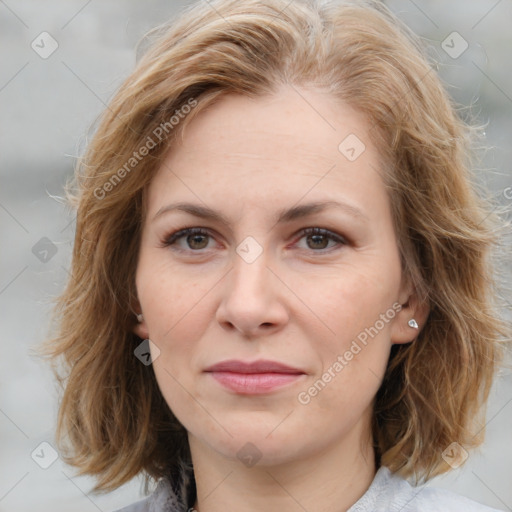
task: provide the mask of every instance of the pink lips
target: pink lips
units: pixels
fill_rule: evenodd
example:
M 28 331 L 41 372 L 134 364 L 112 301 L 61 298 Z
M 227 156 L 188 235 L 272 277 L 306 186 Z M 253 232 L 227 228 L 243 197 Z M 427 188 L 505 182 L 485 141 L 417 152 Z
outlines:
M 209 373 L 223 386 L 239 394 L 262 394 L 295 381 L 305 374 L 302 370 L 285 365 L 277 362 L 266 360 L 260 360 L 249 363 L 236 360 L 229 360 L 214 365 L 207 368 L 205 372 Z

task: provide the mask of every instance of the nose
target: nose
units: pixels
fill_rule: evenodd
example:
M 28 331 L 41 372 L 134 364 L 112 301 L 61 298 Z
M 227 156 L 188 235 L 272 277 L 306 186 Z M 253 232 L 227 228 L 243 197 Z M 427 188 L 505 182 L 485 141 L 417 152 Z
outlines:
M 254 261 L 249 263 L 235 253 L 232 268 L 225 277 L 222 298 L 216 313 L 216 318 L 222 328 L 230 331 L 237 330 L 247 338 L 255 338 L 277 332 L 287 323 L 289 315 L 285 303 L 286 295 L 291 293 L 276 273 L 268 266 L 268 262 L 264 252 Z

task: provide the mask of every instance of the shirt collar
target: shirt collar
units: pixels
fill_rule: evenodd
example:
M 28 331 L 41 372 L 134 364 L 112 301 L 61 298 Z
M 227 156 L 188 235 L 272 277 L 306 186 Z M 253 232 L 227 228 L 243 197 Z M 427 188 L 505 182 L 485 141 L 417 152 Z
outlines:
M 160 480 L 149 501 L 149 512 L 188 512 L 193 509 L 196 499 L 196 487 L 192 463 L 181 460 L 178 464 L 176 473 L 177 477 L 173 479 L 167 477 Z M 369 488 L 359 500 L 351 506 L 348 512 L 355 512 L 372 510 L 376 502 L 378 497 L 389 485 L 391 480 L 395 479 L 402 480 L 390 472 L 389 468 L 383 466 L 378 469 Z

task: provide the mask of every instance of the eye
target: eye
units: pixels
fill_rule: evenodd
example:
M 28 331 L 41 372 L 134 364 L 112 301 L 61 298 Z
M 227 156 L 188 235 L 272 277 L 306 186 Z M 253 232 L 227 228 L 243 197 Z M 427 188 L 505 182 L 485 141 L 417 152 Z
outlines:
M 329 242 L 333 242 L 341 245 L 347 245 L 347 241 L 341 236 L 331 231 L 316 227 L 311 228 L 307 228 L 302 231 L 300 240 L 305 237 L 307 241 L 306 243 L 310 242 L 307 247 L 315 251 L 313 252 L 319 252 L 325 250 Z
M 185 228 L 172 233 L 163 240 L 161 246 L 166 247 L 172 246 L 179 251 L 186 251 L 199 252 L 208 248 L 209 238 L 213 238 L 209 231 L 199 227 Z M 299 241 L 305 238 L 307 246 L 305 249 L 310 249 L 314 252 L 322 252 L 328 248 L 329 242 L 340 245 L 347 245 L 347 241 L 341 236 L 331 231 L 316 227 L 308 228 L 301 231 Z M 183 244 L 176 243 L 184 240 Z
M 196 252 L 206 248 L 208 244 L 208 237 L 212 237 L 209 232 L 202 228 L 193 227 L 195 228 L 188 228 L 182 229 L 171 234 L 162 242 L 162 247 L 177 246 L 176 249 L 182 251 L 191 250 Z M 181 246 L 180 248 L 176 242 L 182 239 L 185 239 L 186 247 Z

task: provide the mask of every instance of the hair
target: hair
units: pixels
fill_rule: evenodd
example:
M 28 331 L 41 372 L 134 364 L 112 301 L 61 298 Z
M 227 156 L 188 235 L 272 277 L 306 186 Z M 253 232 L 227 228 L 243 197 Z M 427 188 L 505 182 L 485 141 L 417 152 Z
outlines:
M 77 165 L 73 181 L 65 186 L 69 204 L 77 210 L 76 229 L 69 280 L 62 294 L 56 298 L 52 320 L 57 331 L 43 345 L 63 393 L 58 414 L 56 436 L 64 461 L 97 478 L 95 492 L 113 490 L 143 472 L 147 482 L 175 474 L 181 463 L 190 457 L 186 430 L 175 417 L 160 392 L 152 367 L 143 365 L 133 354 L 141 340 L 134 334 L 135 275 L 142 227 L 146 210 L 145 190 L 179 135 L 201 111 L 232 92 L 256 98 L 275 93 L 282 85 L 311 87 L 355 108 L 369 119 L 374 140 L 382 159 L 403 271 L 431 313 L 414 343 L 393 346 L 384 379 L 375 398 L 372 431 L 377 462 L 402 475 L 426 479 L 451 469 L 440 455 L 454 440 L 467 449 L 482 443 L 481 415 L 503 352 L 502 344 L 508 331 L 497 306 L 497 280 L 491 249 L 497 245 L 497 221 L 471 174 L 475 128 L 462 120 L 437 75 L 419 39 L 378 1 L 316 2 L 312 0 L 216 0 L 190 5 L 175 19 L 149 33 L 145 52 L 102 114 L 86 150 Z

